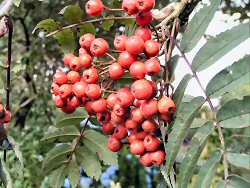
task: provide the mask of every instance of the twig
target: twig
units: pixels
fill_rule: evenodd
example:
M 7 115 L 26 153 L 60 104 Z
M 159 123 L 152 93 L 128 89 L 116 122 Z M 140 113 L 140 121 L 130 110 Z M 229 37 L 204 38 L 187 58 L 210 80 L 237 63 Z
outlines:
M 61 31 L 71 28 L 77 27 L 77 26 L 86 24 L 91 23 L 99 22 L 107 20 L 122 20 L 131 19 L 135 19 L 135 17 L 133 16 L 129 16 L 125 17 L 107 17 L 101 18 L 90 20 L 82 21 L 78 23 L 73 24 L 66 26 L 63 27 L 50 33 L 45 36 L 48 37 L 52 36 Z
M 104 6 L 105 10 L 111 12 L 119 12 L 123 11 L 123 9 L 113 8 L 109 8 L 111 7 Z
M 110 54 L 108 53 L 105 54 L 110 57 L 113 61 L 116 61 L 116 58 Z

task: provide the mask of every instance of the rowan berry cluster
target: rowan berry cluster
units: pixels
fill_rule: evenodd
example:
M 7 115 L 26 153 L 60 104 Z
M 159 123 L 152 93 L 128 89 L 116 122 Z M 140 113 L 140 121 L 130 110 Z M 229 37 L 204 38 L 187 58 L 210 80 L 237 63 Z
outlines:
M 6 124 L 10 123 L 11 119 L 11 113 L 8 109 L 7 111 L 6 109 L 2 103 L 1 98 L 0 101 L 0 124 L 2 124 L 6 123 Z
M 161 69 L 160 61 L 157 57 L 159 54 L 161 47 L 160 43 L 153 39 L 152 33 L 148 26 L 139 22 L 140 27 L 135 30 L 134 35 L 130 36 L 122 35 L 116 36 L 113 42 L 114 47 L 118 53 L 113 56 L 109 54 L 110 48 L 108 42 L 102 38 L 96 38 L 93 34 L 87 33 L 80 37 L 79 43 L 81 47 L 78 56 L 71 54 L 66 54 L 64 58 L 64 63 L 70 70 L 66 73 L 62 71 L 57 71 L 53 78 L 52 88 L 53 98 L 56 106 L 66 113 L 73 113 L 77 107 L 84 107 L 90 116 L 95 116 L 101 125 L 104 134 L 111 135 L 108 140 L 108 147 L 112 152 L 119 152 L 124 144 L 128 145 L 132 154 L 140 156 L 140 161 L 144 166 L 161 165 L 165 160 L 166 155 L 163 148 L 163 144 L 159 137 L 159 120 L 170 123 L 176 110 L 175 104 L 171 98 L 160 94 L 157 84 L 151 77 L 160 73 Z M 125 0 L 122 5 L 123 9 L 129 14 L 137 14 L 137 17 L 150 11 L 154 6 L 154 0 Z M 86 11 L 88 15 L 95 16 L 102 14 L 104 7 L 100 0 L 91 0 L 86 3 Z M 131 86 L 121 87 L 116 91 L 112 88 L 114 84 L 122 78 L 127 72 L 134 80 Z M 100 61 L 111 57 L 112 61 Z

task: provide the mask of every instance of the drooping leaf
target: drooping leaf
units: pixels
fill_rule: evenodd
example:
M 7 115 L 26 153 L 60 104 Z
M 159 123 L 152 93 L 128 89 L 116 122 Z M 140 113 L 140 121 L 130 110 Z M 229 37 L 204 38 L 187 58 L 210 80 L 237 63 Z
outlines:
M 87 119 L 87 115 L 81 115 L 83 116 L 68 117 L 58 121 L 56 124 L 56 127 L 64 127 L 71 126 L 80 125 L 80 121 L 81 123 L 86 117 Z
M 79 31 L 80 31 L 79 35 L 83 35 L 85 33 L 91 33 L 95 35 L 96 34 L 96 30 L 95 26 L 91 23 L 86 23 L 86 24 L 79 26 Z
M 243 168 L 249 170 L 250 170 L 250 156 L 249 154 L 239 153 L 227 153 L 227 158 L 229 163 L 236 167 Z
M 66 166 L 62 166 L 60 167 L 54 171 L 53 172 L 51 176 L 50 175 L 51 183 L 53 186 L 53 188 L 61 188 L 63 185 L 66 175 L 67 171 L 66 170 Z
M 197 12 L 189 23 L 187 28 L 187 32 L 184 33 L 183 36 L 181 43 L 181 48 L 186 52 L 188 52 L 193 49 L 198 42 L 204 34 L 215 13 L 220 3 L 220 1 L 218 0 L 214 1 L 209 1 L 211 2 L 209 6 L 207 6 L 205 5 L 202 9 Z
M 65 7 L 60 11 L 59 15 L 60 14 L 62 14 L 64 17 L 64 19 L 71 23 L 75 23 L 80 21 L 83 15 L 83 11 L 81 9 L 78 5 L 69 5 Z
M 47 32 L 51 32 L 55 30 L 59 29 L 59 25 L 60 27 L 59 23 L 52 19 L 46 19 L 41 21 L 36 25 L 36 26 L 33 31 L 32 33 L 35 33 L 37 30 Z
M 201 167 L 197 176 L 197 178 L 194 185 L 194 188 L 210 188 L 211 183 L 215 173 L 216 169 L 221 158 L 222 154 L 220 151 L 216 151 L 209 160 Z
M 250 182 L 247 181 L 247 180 L 240 176 L 234 175 L 232 175 L 228 177 L 228 179 L 227 188 L 249 188 L 250 186 Z M 218 183 L 217 188 L 225 188 L 225 185 L 224 181 L 222 181 Z
M 52 149 L 48 152 L 43 162 L 43 169 L 45 173 L 48 173 L 55 169 L 56 169 L 61 166 L 67 161 L 68 157 L 68 156 L 72 151 L 72 146 L 70 144 L 62 143 L 64 144 L 59 144 L 57 145 Z
M 192 77 L 190 74 L 186 74 L 181 81 L 177 87 L 175 91 L 173 96 L 173 100 L 174 100 L 177 108 L 177 110 L 179 106 L 182 101 L 182 99 L 183 97 L 187 86 Z
M 12 181 L 8 168 L 6 166 L 5 162 L 2 160 L 0 160 L 0 177 L 1 181 L 4 185 L 6 188 L 12 188 L 13 186 Z
M 231 92 L 232 90 L 236 90 L 242 85 L 247 85 L 250 89 L 250 80 L 249 76 L 250 72 L 250 68 L 249 64 L 250 60 L 250 55 L 245 56 L 245 57 L 234 63 L 220 72 L 212 79 L 210 81 L 207 86 L 206 91 L 207 95 L 213 97 L 217 97 L 227 92 Z
M 97 180 L 100 178 L 102 172 L 101 171 L 101 165 L 98 158 L 97 154 L 88 148 L 86 147 L 80 147 L 76 152 L 76 156 L 77 160 L 83 168 L 85 172 L 87 175 L 88 176 Z
M 46 133 L 42 140 L 43 141 L 51 142 L 52 141 L 60 139 L 67 140 L 65 139 L 72 140 L 77 137 L 80 136 L 80 132 L 79 131 L 76 127 L 72 126 L 68 127 L 65 127 L 56 129 L 50 132 Z
M 192 65 L 193 70 L 198 71 L 205 70 L 203 69 L 207 68 L 218 60 L 238 45 L 249 37 L 249 22 L 247 23 L 241 24 L 216 36 L 216 37 L 209 39 L 205 45 L 201 48 L 194 58 Z
M 54 35 L 54 38 L 57 39 L 58 42 L 64 52 L 74 52 L 75 48 L 76 48 L 76 44 L 73 31 L 70 29 L 66 29 L 64 30 L 59 32 Z
M 223 128 L 242 128 L 249 127 L 250 125 L 250 100 L 250 96 L 246 96 L 241 100 L 235 99 L 228 102 L 221 107 L 217 113 L 217 120 Z
M 75 160 L 75 156 L 73 156 L 73 157 L 69 164 L 67 168 L 68 174 L 68 178 L 70 179 L 71 187 L 73 188 L 77 187 L 78 184 L 79 186 L 80 180 L 80 167 L 77 163 L 76 158 Z
M 86 147 L 93 152 L 96 152 L 98 155 L 100 160 L 101 160 L 107 165 L 118 165 L 117 154 L 112 152 L 111 151 L 107 149 L 107 137 L 106 137 L 98 132 L 93 130 L 86 130 L 84 133 L 84 140 L 83 142 Z
M 197 162 L 201 153 L 205 146 L 207 141 L 208 136 L 213 132 L 213 123 L 211 122 L 207 122 L 204 126 L 200 127 L 192 138 L 190 148 L 185 155 L 180 167 L 180 176 L 179 187 L 182 188 L 186 188 L 193 174 L 194 169 Z
M 204 102 L 204 98 L 202 97 L 196 97 L 188 103 L 183 103 L 177 111 L 176 118 L 173 125 L 173 129 L 169 135 L 169 137 L 168 142 L 166 146 L 166 150 L 168 151 L 168 155 L 166 163 L 168 169 L 172 166 L 174 162 L 178 152 L 182 144 L 185 137 L 185 135 L 188 129 L 191 125 L 193 120 L 201 106 L 202 106 Z
M 114 24 L 115 23 L 114 20 L 106 20 L 102 23 L 101 27 L 106 31 L 109 31 L 110 29 Z

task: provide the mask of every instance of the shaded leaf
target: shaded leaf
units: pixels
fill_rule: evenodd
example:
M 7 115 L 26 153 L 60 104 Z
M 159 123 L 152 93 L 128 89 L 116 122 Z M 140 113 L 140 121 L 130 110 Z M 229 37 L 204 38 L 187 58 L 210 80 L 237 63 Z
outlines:
M 62 14 L 64 17 L 64 19 L 72 23 L 75 23 L 80 21 L 83 15 L 83 11 L 81 9 L 78 5 L 71 5 L 64 7 L 60 12 L 59 14 Z
M 250 125 L 250 100 L 250 96 L 246 96 L 241 100 L 235 99 L 228 102 L 220 108 L 216 115 L 217 119 L 217 120 L 223 128 L 242 128 L 249 127 Z
M 64 127 L 71 126 L 80 125 L 80 121 L 81 123 L 86 117 L 87 119 L 87 115 L 81 115 L 83 116 L 69 117 L 65 118 L 61 120 L 56 123 L 56 127 Z
M 189 23 L 187 27 L 187 32 L 184 33 L 183 36 L 181 43 L 181 48 L 186 52 L 188 52 L 193 49 L 198 42 L 204 34 L 215 13 L 221 1 L 217 0 L 218 1 L 210 1 L 210 6 L 206 6 L 206 5 L 194 15 L 192 19 Z
M 57 40 L 59 44 L 62 48 L 64 52 L 74 52 L 75 48 L 76 48 L 76 44 L 73 31 L 70 29 L 66 29 L 64 30 L 59 32 L 54 35 L 54 38 L 57 39 Z
M 194 188 L 210 188 L 210 186 L 212 182 L 212 180 L 215 174 L 216 169 L 220 161 L 222 154 L 220 151 L 216 151 L 209 160 L 201 167 L 197 176 L 197 178 L 194 185 Z
M 80 35 L 83 35 L 85 33 L 91 33 L 95 35 L 96 34 L 96 30 L 95 26 L 91 23 L 87 23 L 83 25 L 82 25 L 79 27 Z
M 61 166 L 61 167 L 54 171 L 53 172 L 50 179 L 51 179 L 51 183 L 53 186 L 53 188 L 61 188 L 63 186 L 67 171 L 66 172 L 66 168 L 65 166 Z
M 80 147 L 76 152 L 76 157 L 78 162 L 80 163 L 84 170 L 87 175 L 88 176 L 97 180 L 100 178 L 102 172 L 101 171 L 101 165 L 97 156 L 97 154 L 88 148 L 86 147 Z
M 231 92 L 231 90 L 236 90 L 242 85 L 248 85 L 248 88 L 250 88 L 250 80 L 249 76 L 250 72 L 250 68 L 249 64 L 250 60 L 250 55 L 245 56 L 245 57 L 234 63 L 220 72 L 213 78 L 210 81 L 207 86 L 206 91 L 207 95 L 213 97 L 218 97 L 223 94 L 227 92 Z
M 106 31 L 109 31 L 110 29 L 114 24 L 115 23 L 114 20 L 106 20 L 102 23 L 101 27 Z
M 36 26 L 33 31 L 32 33 L 35 33 L 37 30 L 47 32 L 51 32 L 60 28 L 58 27 L 60 26 L 58 22 L 57 22 L 52 19 L 46 19 L 41 21 L 36 25 Z
M 228 179 L 227 188 L 249 188 L 250 186 L 250 182 L 249 182 L 245 179 L 242 177 L 235 175 L 231 175 L 233 176 L 229 176 Z M 218 183 L 217 188 L 224 188 L 225 186 L 224 181 L 220 181 L 222 182 Z
M 183 103 L 177 111 L 176 118 L 173 125 L 173 129 L 170 134 L 169 137 L 168 142 L 166 146 L 166 150 L 168 151 L 168 155 L 166 163 L 168 169 L 172 166 L 174 162 L 178 152 L 182 144 L 185 137 L 185 135 L 188 129 L 191 125 L 193 120 L 201 106 L 202 106 L 204 102 L 204 98 L 202 97 L 197 97 L 193 99 L 188 103 Z
M 77 163 L 75 158 L 74 156 L 69 164 L 67 169 L 68 173 L 68 178 L 70 179 L 71 187 L 73 188 L 77 187 L 78 184 L 79 186 L 80 180 L 80 167 Z
M 204 125 L 208 120 L 206 119 L 199 118 L 195 118 L 192 123 L 190 128 L 198 128 Z
M 200 127 L 192 138 L 190 148 L 185 155 L 180 167 L 180 179 L 179 184 L 180 188 L 184 188 L 187 187 L 190 180 L 193 174 L 194 169 L 197 162 L 201 153 L 205 146 L 207 141 L 208 136 L 213 132 L 213 126 L 212 122 L 207 122 L 204 126 Z
M 227 153 L 227 156 L 228 162 L 234 166 L 241 168 L 243 168 L 249 170 L 250 170 L 250 156 L 249 154 L 239 153 Z
M 198 71 L 205 70 L 203 69 L 207 68 L 218 60 L 238 45 L 249 37 L 249 22 L 247 23 L 241 24 L 231 29 L 221 33 L 215 37 L 212 38 L 208 40 L 206 44 L 201 48 L 194 58 L 192 65 L 193 70 Z
M 177 87 L 175 91 L 173 96 L 173 100 L 174 100 L 177 107 L 177 110 L 179 106 L 182 101 L 182 99 L 183 97 L 188 84 L 192 77 L 192 75 L 188 74 L 186 74 L 181 81 Z
M 75 127 L 72 126 L 70 127 L 59 128 L 45 134 L 45 135 L 42 140 L 43 141 L 52 141 L 56 140 L 61 139 L 61 138 L 65 140 L 66 139 L 72 140 L 73 139 L 79 136 L 80 136 L 80 134 L 79 130 Z
M 86 147 L 93 152 L 96 152 L 101 160 L 107 165 L 118 165 L 117 154 L 112 152 L 111 151 L 107 149 L 107 137 L 96 131 L 92 130 L 86 130 L 84 133 L 84 140 L 83 142 Z
M 2 182 L 6 188 L 12 188 L 13 186 L 12 181 L 8 168 L 6 166 L 5 162 L 2 160 L 0 160 L 0 178 Z

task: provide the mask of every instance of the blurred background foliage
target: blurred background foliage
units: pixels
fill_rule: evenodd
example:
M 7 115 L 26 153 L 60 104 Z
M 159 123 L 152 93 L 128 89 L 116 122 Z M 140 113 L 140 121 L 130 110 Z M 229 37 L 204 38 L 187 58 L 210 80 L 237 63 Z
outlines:
M 62 114 L 55 108 L 51 99 L 50 90 L 51 78 L 57 67 L 62 66 L 62 60 L 63 52 L 58 44 L 53 38 L 45 38 L 43 34 L 33 35 L 32 32 L 38 22 L 46 18 L 52 18 L 66 25 L 70 24 L 70 22 L 64 22 L 63 16 L 58 14 L 64 7 L 75 3 L 79 3 L 80 7 L 84 7 L 85 1 L 72 0 L 68 1 L 60 0 L 22 0 L 20 6 L 13 8 L 11 13 L 14 23 L 13 53 L 11 101 L 12 109 L 14 116 L 9 133 L 20 146 L 24 161 L 24 172 L 20 174 L 12 152 L 8 152 L 7 157 L 13 180 L 14 188 L 33 188 L 35 187 L 50 188 L 49 181 L 41 172 L 41 164 L 48 149 L 52 147 L 50 144 L 41 144 L 39 140 L 43 137 L 49 126 L 54 124 L 57 117 Z M 125 150 L 120 154 L 119 163 L 119 169 L 111 171 L 114 176 L 110 178 L 106 178 L 120 183 L 121 187 L 156 187 L 156 182 L 159 182 L 159 169 L 146 169 L 141 167 L 138 161 Z M 235 152 L 239 152 L 250 153 L 250 144 L 249 140 L 250 130 L 248 127 L 243 129 L 224 130 L 227 148 Z M 223 0 L 221 7 L 221 11 L 228 14 L 240 14 L 239 19 L 245 19 L 249 17 L 250 3 L 248 0 L 235 1 L 229 0 Z M 210 139 L 202 155 L 204 159 L 219 145 L 217 135 L 213 135 Z M 109 38 L 119 32 L 117 25 L 111 25 L 111 27 L 94 30 L 99 35 Z M 6 63 L 7 43 L 7 37 L 0 39 L 0 64 Z M 82 180 L 85 185 L 89 183 L 94 187 L 105 185 L 105 177 L 98 182 L 87 179 L 83 172 Z M 212 119 L 210 110 L 204 107 L 200 113 L 201 118 Z M 241 174 L 249 179 L 250 178 L 249 171 L 233 168 L 231 170 Z M 119 7 L 120 2 L 118 0 L 106 1 L 105 3 L 111 7 Z M 2 96 L 4 91 L 4 70 L 1 69 L 1 90 L 0 90 Z M 168 4 L 170 1 L 157 1 L 157 7 L 161 8 Z M 127 27 L 132 27 L 134 23 L 127 23 Z M 218 171 L 218 177 L 221 176 L 222 171 Z M 185 150 L 185 145 L 182 149 Z M 221 102 L 223 103 L 223 97 Z

